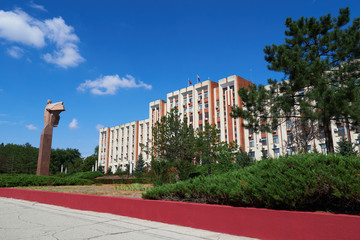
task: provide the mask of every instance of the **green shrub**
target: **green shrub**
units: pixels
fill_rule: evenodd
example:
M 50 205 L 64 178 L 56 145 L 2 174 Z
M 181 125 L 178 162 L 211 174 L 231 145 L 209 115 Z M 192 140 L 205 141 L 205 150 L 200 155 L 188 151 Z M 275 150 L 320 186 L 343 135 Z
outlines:
M 133 184 L 123 184 L 115 186 L 116 191 L 117 190 L 132 191 L 145 191 L 153 187 L 151 186 L 147 186 L 139 183 L 135 183 Z
M 15 175 L 7 174 L 1 174 L 0 177 L 0 187 L 6 187 L 29 186 L 40 186 L 51 185 L 55 186 L 60 185 L 89 185 L 93 183 L 91 180 L 72 177 L 63 177 L 47 176 L 43 176 L 20 174 Z
M 189 201 L 237 206 L 295 210 L 354 211 L 360 211 L 360 157 L 346 157 L 335 155 L 307 154 L 309 155 L 297 155 L 275 159 L 268 159 L 257 162 L 251 166 L 224 174 L 217 175 L 210 177 L 201 176 L 184 182 L 152 188 L 143 194 L 143 198 Z
M 125 184 L 142 183 L 150 183 L 151 181 L 149 179 L 145 178 L 139 178 L 121 179 L 107 179 L 103 178 L 101 179 L 93 179 L 94 183 L 99 184 Z
M 95 172 L 88 171 L 90 172 L 80 172 L 69 175 L 69 177 L 77 178 L 88 179 L 94 179 L 98 177 L 103 176 L 104 174 L 98 171 L 93 171 Z

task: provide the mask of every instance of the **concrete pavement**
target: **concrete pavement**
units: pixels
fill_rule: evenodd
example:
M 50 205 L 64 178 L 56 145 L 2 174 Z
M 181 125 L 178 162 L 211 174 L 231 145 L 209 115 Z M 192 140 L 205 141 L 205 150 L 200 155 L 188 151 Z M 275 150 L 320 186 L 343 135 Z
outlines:
M 242 237 L 185 227 L 144 220 L 116 215 L 111 214 L 77 210 L 56 206 L 21 200 L 5 198 L 0 198 L 0 239 L 12 240 L 33 239 L 44 240 L 53 239 L 57 240 L 80 239 L 97 239 L 101 240 L 110 239 L 125 239 L 129 240 L 144 239 L 149 240 L 162 239 L 185 240 L 221 239 L 226 240 L 249 240 L 254 238 Z

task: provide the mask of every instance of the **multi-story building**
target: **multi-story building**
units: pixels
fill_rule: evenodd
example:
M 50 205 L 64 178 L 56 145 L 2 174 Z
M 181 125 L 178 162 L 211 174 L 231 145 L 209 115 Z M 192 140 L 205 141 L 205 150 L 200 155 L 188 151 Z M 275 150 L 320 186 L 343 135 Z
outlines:
M 158 100 L 154 101 L 149 104 L 149 119 L 128 123 L 110 128 L 107 127 L 100 130 L 99 143 L 99 154 L 98 165 L 104 167 L 106 172 L 110 166 L 114 173 L 119 166 L 123 171 L 128 165 L 132 170 L 135 166 L 140 153 L 148 165 L 151 159 L 141 149 L 140 144 L 147 144 L 152 137 L 152 128 L 157 121 L 173 108 L 177 108 L 182 118 L 187 117 L 188 123 L 196 129 L 202 130 L 206 123 L 215 124 L 219 130 L 220 140 L 228 143 L 235 142 L 254 159 L 260 160 L 263 156 L 272 157 L 277 157 L 281 155 L 292 154 L 300 150 L 293 142 L 294 127 L 293 126 L 294 121 L 290 119 L 285 120 L 279 125 L 278 129 L 270 133 L 255 133 L 248 129 L 245 129 L 242 125 L 244 120 L 240 118 L 235 119 L 230 116 L 231 110 L 231 106 L 242 106 L 242 101 L 237 93 L 240 87 L 246 87 L 252 83 L 238 76 L 233 75 L 229 77 L 221 79 L 216 83 L 209 80 L 192 85 L 187 87 L 167 94 L 166 101 L 162 100 Z M 335 145 L 341 136 L 345 136 L 351 141 L 356 143 L 359 149 L 360 138 L 359 129 L 355 131 L 350 131 L 343 122 L 336 122 L 334 121 L 331 126 L 333 132 L 332 137 Z M 324 139 L 314 139 L 308 147 L 308 151 L 315 151 L 326 153 L 326 148 Z

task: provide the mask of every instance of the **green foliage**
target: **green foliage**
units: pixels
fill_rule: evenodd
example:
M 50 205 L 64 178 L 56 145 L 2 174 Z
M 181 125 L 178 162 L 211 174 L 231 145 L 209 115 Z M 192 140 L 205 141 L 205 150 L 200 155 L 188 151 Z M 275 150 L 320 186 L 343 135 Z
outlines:
M 36 175 L 16 174 L 18 175 L 6 174 L 0 174 L 0 187 L 6 187 L 29 186 L 41 186 L 50 185 L 54 186 L 63 185 L 89 185 L 93 183 L 91 180 L 74 177 L 61 177 Z
M 112 175 L 113 174 L 112 170 L 112 166 L 109 166 L 107 170 L 106 175 Z
M 26 145 L 6 144 L 7 145 L 2 144 L 0 148 L 0 173 L 20 173 L 31 174 L 36 173 L 38 156 L 38 148 L 33 147 L 28 143 L 24 144 Z
M 39 149 L 35 147 L 32 147 L 28 142 L 24 145 L 8 144 L 0 144 L 0 173 L 27 174 L 32 174 L 36 173 Z M 61 165 L 68 170 L 68 173 L 78 172 L 85 171 L 91 171 L 94 164 L 97 159 L 97 153 L 94 154 L 88 157 L 83 161 L 80 153 L 78 149 L 66 148 L 68 149 L 52 149 L 51 152 L 50 168 L 49 169 L 50 174 L 55 174 L 61 171 Z M 98 147 L 94 150 L 97 151 Z
M 189 201 L 237 206 L 295 210 L 354 211 L 360 211 L 360 157 L 345 157 L 338 155 L 305 154 L 260 161 L 253 165 L 242 169 L 219 175 L 208 177 L 201 176 L 184 182 L 156 187 L 143 194 L 143 198 Z
M 185 180 L 203 174 L 196 170 L 195 164 L 207 165 L 207 173 L 210 177 L 213 171 L 212 168 L 215 167 L 217 172 L 226 172 L 250 164 L 250 158 L 247 154 L 242 152 L 236 144 L 228 144 L 220 141 L 219 136 L 219 131 L 215 125 L 206 124 L 203 131 L 198 130 L 194 131 L 192 127 L 188 126 L 186 117 L 182 122 L 176 109 L 174 109 L 160 120 L 162 122 L 157 122 L 153 130 L 154 143 L 151 147 L 141 146 L 148 154 L 152 154 L 151 169 L 150 174 L 154 185 L 161 185 L 167 183 L 172 183 Z M 235 161 L 237 164 L 233 164 Z
M 177 161 L 179 160 L 192 162 L 194 156 L 195 138 L 194 131 L 192 127 L 188 126 L 186 117 L 183 122 L 180 119 L 180 115 L 175 107 L 165 116 L 161 118 L 160 122 L 156 123 L 152 130 L 152 134 L 153 138 L 151 147 L 147 146 L 141 146 L 149 155 L 153 155 L 171 162 L 172 161 Z
M 343 136 L 337 144 L 339 145 L 336 148 L 337 153 L 338 153 L 344 156 L 355 155 L 359 154 L 358 153 L 356 149 L 355 151 L 355 146 Z
M 83 162 L 81 167 L 81 171 L 92 171 L 93 167 L 94 166 L 95 166 L 97 159 L 98 161 L 98 156 L 94 154 L 92 155 L 91 155 L 85 158 Z
M 98 171 L 104 174 L 105 173 L 104 168 L 104 167 L 100 165 L 99 167 L 98 165 Z
M 224 150 L 224 146 L 220 146 L 219 143 L 220 141 L 218 133 L 220 131 L 215 127 L 217 126 L 213 125 L 206 124 L 204 130 L 205 131 L 198 131 L 196 141 L 197 145 L 196 146 L 196 150 L 197 154 L 200 159 L 202 164 L 207 164 L 208 168 L 208 174 L 210 177 L 211 173 L 211 165 L 215 162 L 222 150 Z
M 94 171 L 94 172 L 89 171 L 87 172 L 79 172 L 69 175 L 68 177 L 76 178 L 87 179 L 94 179 L 98 177 L 103 176 L 104 174 L 98 171 Z
M 269 63 L 268 68 L 284 74 L 283 79 L 288 80 L 279 82 L 269 79 L 270 89 L 267 89 L 262 85 L 239 89 L 239 94 L 243 102 L 244 107 L 233 107 L 232 117 L 241 117 L 247 121 L 246 127 L 258 131 L 269 132 L 277 127 L 279 120 L 295 118 L 304 121 L 315 121 L 319 122 L 325 137 L 328 152 L 334 152 L 330 126 L 330 120 L 343 119 L 347 122 L 353 121 L 356 125 L 360 120 L 360 89 L 359 85 L 360 69 L 360 62 L 356 60 L 360 58 L 360 19 L 356 18 L 350 24 L 350 8 L 340 9 L 338 18 L 332 18 L 330 14 L 323 16 L 318 19 L 313 17 L 309 18 L 302 17 L 294 22 L 291 18 L 286 18 L 285 44 L 266 46 L 264 50 L 265 54 L 265 60 Z M 307 145 L 301 147 L 306 148 Z
M 74 172 L 81 171 L 81 166 L 82 162 L 81 155 L 78 149 L 74 149 L 68 148 L 66 149 L 52 149 L 51 152 L 50 168 L 49 171 L 51 174 L 55 174 L 55 173 L 60 171 L 61 169 L 61 165 L 63 165 L 64 169 L 67 168 L 67 172 L 70 173 Z
M 121 167 L 119 165 L 115 173 L 115 174 L 121 176 L 125 175 L 129 175 L 129 169 L 128 165 L 127 168 L 123 171 Z
M 145 162 L 144 162 L 142 154 L 139 154 L 139 155 L 136 166 L 135 171 L 136 174 L 143 173 L 144 171 Z
M 149 179 L 147 178 L 130 178 L 118 179 L 114 179 L 98 178 L 93 180 L 95 184 L 132 184 L 137 183 L 146 184 L 151 183 Z
M 145 191 L 150 189 L 153 187 L 149 186 L 143 185 L 139 183 L 135 183 L 133 184 L 123 184 L 115 186 L 116 191 L 117 190 L 132 191 Z

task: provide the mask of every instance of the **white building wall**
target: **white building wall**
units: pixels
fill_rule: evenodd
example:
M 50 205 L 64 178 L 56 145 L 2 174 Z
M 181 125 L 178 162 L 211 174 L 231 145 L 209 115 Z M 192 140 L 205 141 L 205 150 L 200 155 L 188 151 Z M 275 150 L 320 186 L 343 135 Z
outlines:
M 234 75 L 229 77 L 221 79 L 216 83 L 207 80 L 167 94 L 166 101 L 158 100 L 149 103 L 149 119 L 128 123 L 111 128 L 104 128 L 100 130 L 99 139 L 99 151 L 98 166 L 102 165 L 106 169 L 111 165 L 113 169 L 120 166 L 124 171 L 127 164 L 135 163 L 137 158 L 136 154 L 142 154 L 146 163 L 150 164 L 151 159 L 140 149 L 140 144 L 151 144 L 152 134 L 152 128 L 157 121 L 173 108 L 177 107 L 182 119 L 187 116 L 188 120 L 188 124 L 194 127 L 194 129 L 205 126 L 205 123 L 216 124 L 220 131 L 220 140 L 228 143 L 234 141 L 246 151 L 252 154 L 257 161 L 261 159 L 263 150 L 267 151 L 268 157 L 277 157 L 282 155 L 291 154 L 291 147 L 294 147 L 296 153 L 299 149 L 294 144 L 290 146 L 285 143 L 288 141 L 288 133 L 292 132 L 288 127 L 284 119 L 275 132 L 267 133 L 252 133 L 247 129 L 242 126 L 242 119 L 232 119 L 230 116 L 231 106 L 238 105 L 242 102 L 238 94 L 239 84 L 243 86 L 251 83 Z M 333 121 L 331 125 L 333 141 L 335 147 L 340 139 L 342 131 L 353 143 L 357 143 L 357 149 L 360 153 L 360 131 L 350 131 L 350 139 L 346 125 Z M 324 139 L 317 140 L 311 142 L 310 150 L 313 151 L 323 152 L 321 145 L 325 143 Z M 207 109 L 205 112 L 205 96 L 207 94 Z M 277 136 L 277 144 L 274 140 L 274 136 Z M 266 138 L 266 143 L 262 142 L 262 138 Z M 208 117 L 204 116 L 206 111 L 208 112 Z

